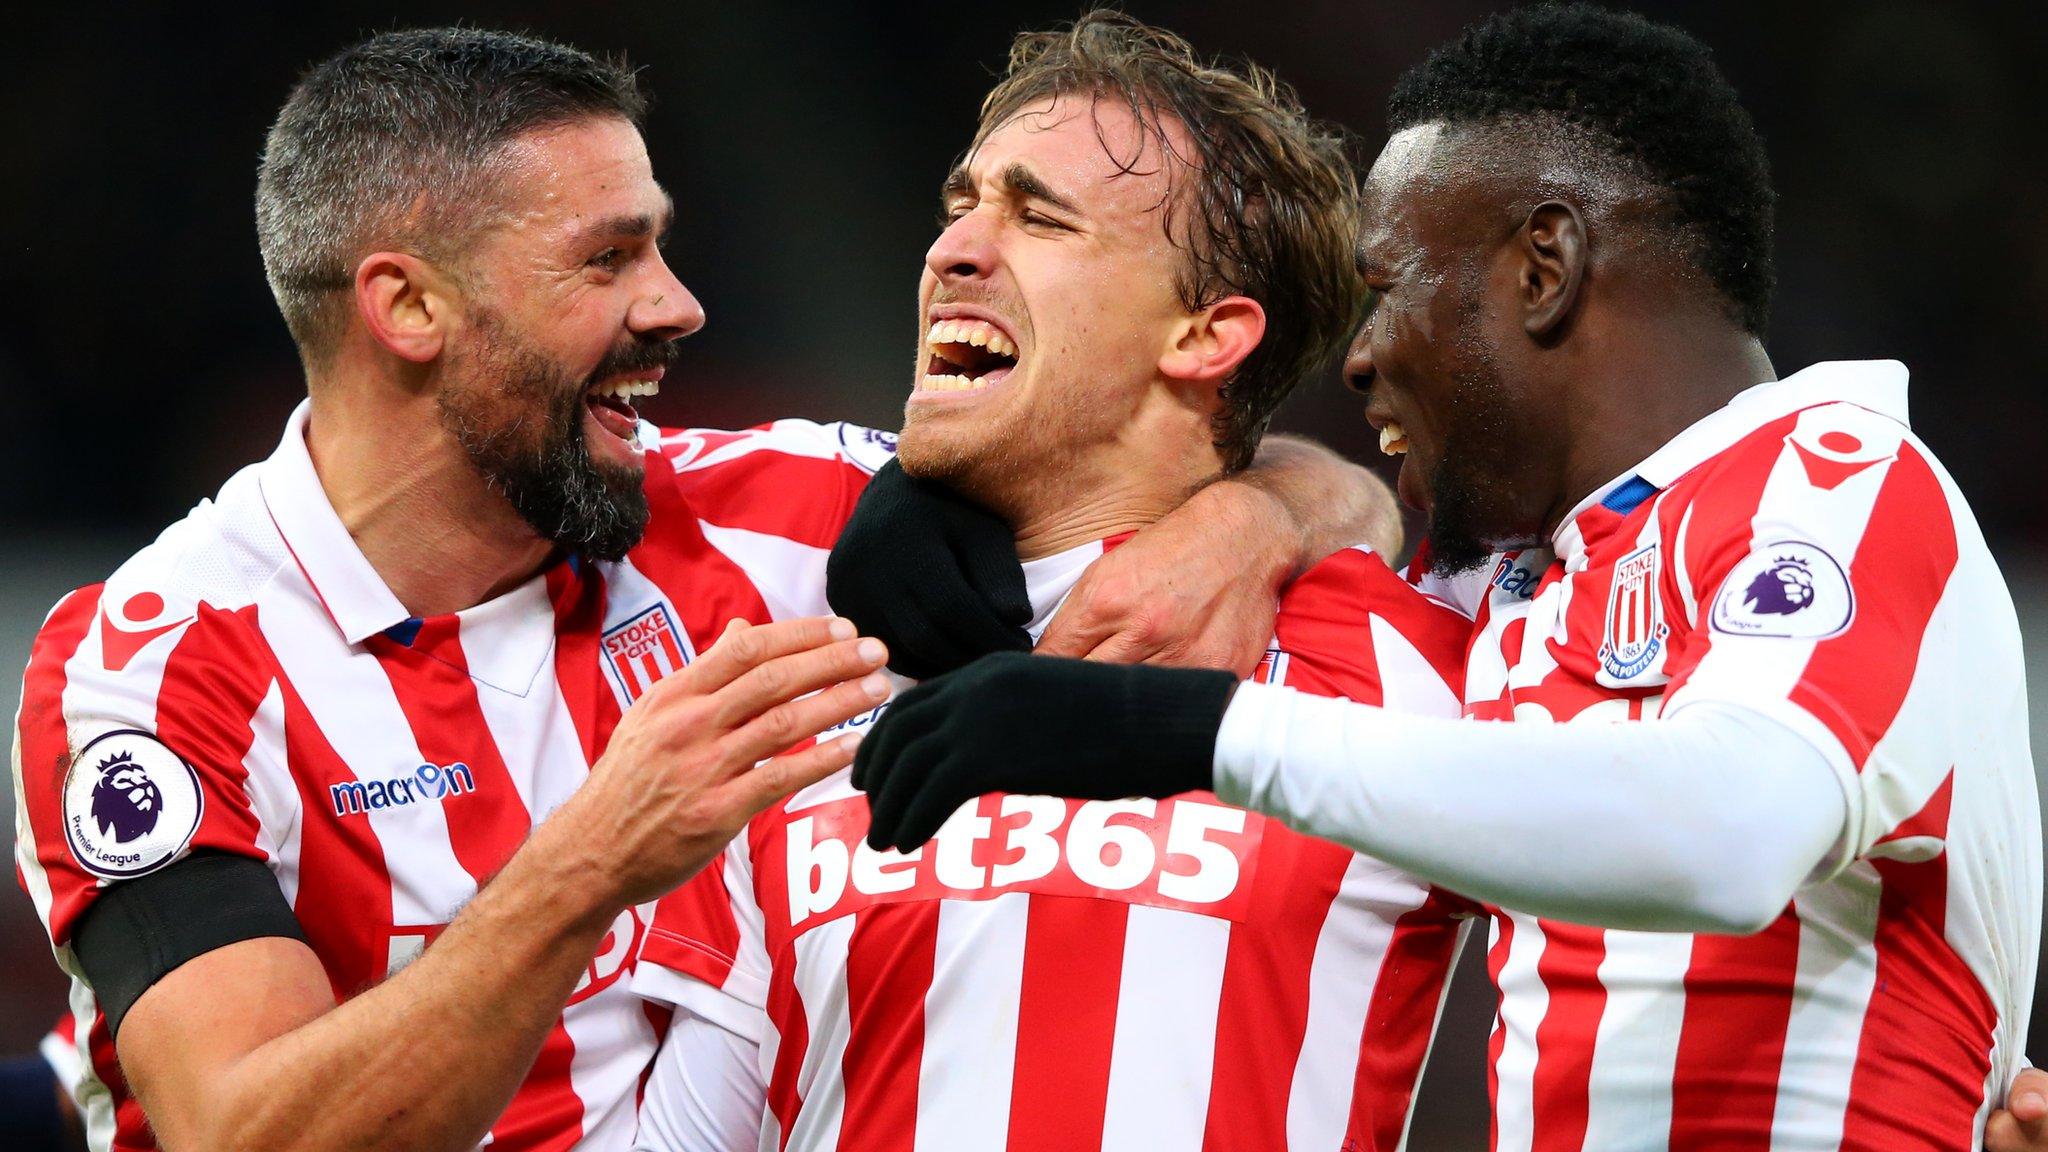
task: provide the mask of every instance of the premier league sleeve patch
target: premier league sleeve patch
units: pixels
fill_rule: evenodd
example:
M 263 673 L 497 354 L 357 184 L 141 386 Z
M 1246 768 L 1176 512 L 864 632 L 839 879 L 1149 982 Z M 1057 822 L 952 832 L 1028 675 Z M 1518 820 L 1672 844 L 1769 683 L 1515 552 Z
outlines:
M 1714 631 L 1737 636 L 1759 636 L 1819 640 L 1838 635 L 1847 629 L 1854 616 L 1854 592 L 1844 569 L 1829 553 L 1815 545 L 1798 541 L 1782 541 L 1758 547 L 1730 571 L 1712 607 L 1709 620 Z
M 175 859 L 189 843 L 201 823 L 204 801 L 197 773 L 154 736 L 140 731 L 122 730 L 99 736 L 75 755 L 65 779 L 63 812 L 67 841 L 73 855 L 85 869 L 105 879 L 120 880 L 143 875 Z

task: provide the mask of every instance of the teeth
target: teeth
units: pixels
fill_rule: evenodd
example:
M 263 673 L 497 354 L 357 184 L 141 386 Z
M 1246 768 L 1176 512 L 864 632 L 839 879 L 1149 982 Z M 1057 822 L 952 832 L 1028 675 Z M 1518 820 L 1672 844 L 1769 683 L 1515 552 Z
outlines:
M 1018 354 L 1017 345 L 999 330 L 985 321 L 969 320 L 965 321 L 940 321 L 932 325 L 927 336 L 927 346 L 964 343 L 976 347 L 984 347 L 1000 355 L 1015 358 Z
M 978 390 L 988 386 L 986 380 L 981 378 L 972 378 L 956 374 L 933 374 L 924 376 L 919 387 L 920 391 L 952 392 Z
M 659 382 L 654 380 L 622 380 L 600 385 L 593 390 L 596 395 L 627 400 L 637 397 L 657 395 L 659 390 Z
M 1404 429 L 1398 422 L 1389 421 L 1381 427 L 1379 435 L 1379 445 L 1382 452 L 1389 456 L 1405 454 L 1408 450 Z

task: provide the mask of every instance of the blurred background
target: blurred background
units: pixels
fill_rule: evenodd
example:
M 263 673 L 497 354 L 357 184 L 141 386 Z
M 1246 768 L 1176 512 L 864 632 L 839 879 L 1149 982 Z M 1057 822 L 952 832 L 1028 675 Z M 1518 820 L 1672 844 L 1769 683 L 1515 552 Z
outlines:
M 30 637 L 61 592 L 98 579 L 244 464 L 267 455 L 303 384 L 263 280 L 250 218 L 254 171 L 266 125 L 302 67 L 363 34 L 398 26 L 462 21 L 535 31 L 636 62 L 656 100 L 648 134 L 656 171 L 679 205 L 670 260 L 711 316 L 646 414 L 659 423 L 735 426 L 791 415 L 896 426 L 915 348 L 914 285 L 935 221 L 937 186 L 963 144 L 1013 31 L 1074 17 L 1080 4 L 568 3 L 445 4 L 29 6 L 0 39 L 0 112 L 6 173 L 0 184 L 0 711 L 12 716 Z M 1767 137 L 1779 188 L 1780 293 L 1769 346 L 1782 373 L 1824 358 L 1900 358 L 1913 369 L 1915 424 L 1971 497 L 2020 604 L 2034 694 L 2035 748 L 2048 747 L 2048 502 L 2041 497 L 2048 394 L 2048 24 L 2042 5 L 1887 2 L 1644 2 L 1637 10 L 1683 25 L 1710 43 Z M 1130 0 L 1128 10 L 1185 34 L 1206 52 L 1249 56 L 1279 70 L 1318 115 L 1347 124 L 1376 152 L 1384 97 L 1399 71 L 1498 3 L 1331 0 L 1172 3 Z M 1413 1148 L 1484 1145 L 1484 1040 L 1493 1007 L 1476 947 L 1469 946 L 1416 1118 Z M 60 1011 L 63 987 L 25 895 L 0 886 L 0 1053 L 27 1052 Z M 1378 462 L 1358 406 L 1332 374 L 1291 399 L 1278 423 Z M 2036 1009 L 2035 1059 L 2048 1058 L 2046 1013 Z M 3 839 L 11 846 L 12 798 L 0 793 Z

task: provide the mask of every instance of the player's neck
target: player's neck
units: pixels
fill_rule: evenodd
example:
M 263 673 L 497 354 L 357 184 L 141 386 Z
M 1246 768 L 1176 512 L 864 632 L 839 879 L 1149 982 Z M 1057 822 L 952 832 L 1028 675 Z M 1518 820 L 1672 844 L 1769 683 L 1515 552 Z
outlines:
M 417 396 L 395 401 L 365 401 L 361 395 L 325 389 L 316 391 L 308 427 L 308 449 L 327 497 L 364 557 L 407 611 L 422 618 L 471 608 L 524 582 L 547 563 L 553 548 L 522 520 L 503 497 L 490 488 L 441 425 L 432 397 Z
M 1029 479 L 1028 490 L 1006 503 L 1005 514 L 1015 528 L 1019 559 L 1034 560 L 1123 533 L 1139 530 L 1165 517 L 1220 471 L 1220 460 L 1205 435 L 1188 435 L 1183 428 L 1149 428 L 1135 423 L 1113 444 L 1102 445 L 1097 451 L 1054 468 L 1037 470 Z
M 1543 523 L 1546 536 L 1590 494 L 1631 470 L 1692 425 L 1726 405 L 1738 393 L 1777 376 L 1759 339 L 1729 324 L 1678 324 L 1610 344 L 1596 370 L 1585 374 L 1571 392 L 1571 424 L 1564 430 L 1557 497 Z

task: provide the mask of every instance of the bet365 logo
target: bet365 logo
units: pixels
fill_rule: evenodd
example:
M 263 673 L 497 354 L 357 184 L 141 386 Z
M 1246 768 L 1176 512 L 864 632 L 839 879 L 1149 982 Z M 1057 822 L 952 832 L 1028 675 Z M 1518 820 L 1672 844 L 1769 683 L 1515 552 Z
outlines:
M 1014 891 L 1103 899 L 1190 911 L 1233 920 L 1243 919 L 1264 819 L 1210 799 L 1075 801 L 1043 796 L 1001 795 L 979 798 L 958 809 L 929 844 L 911 853 L 877 852 L 865 843 L 869 815 L 865 797 L 847 798 L 808 809 L 779 829 L 782 843 L 768 842 L 756 857 L 764 882 L 784 887 L 789 925 L 796 932 L 879 903 L 941 899 L 989 899 Z

